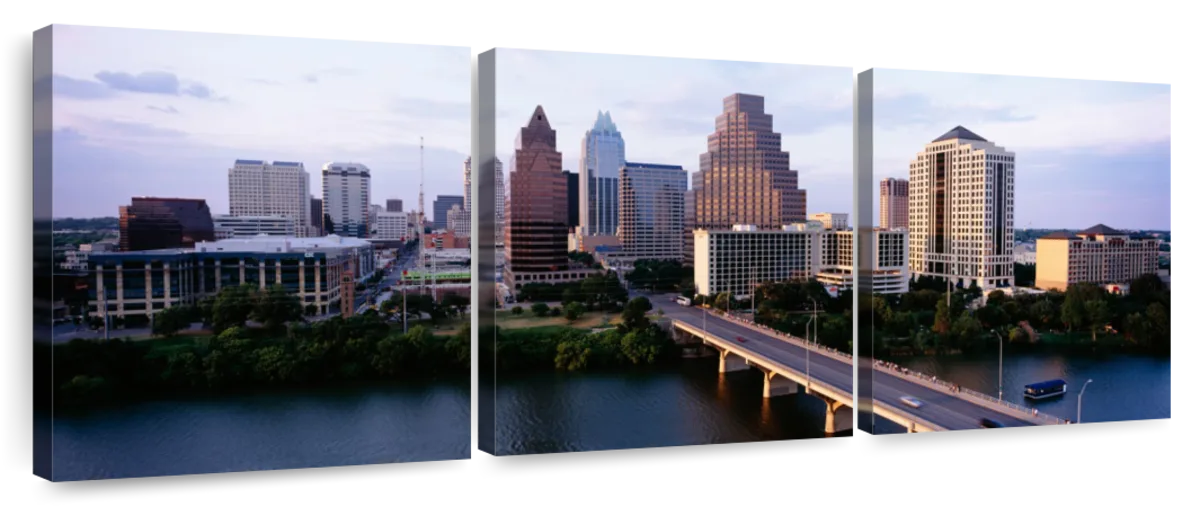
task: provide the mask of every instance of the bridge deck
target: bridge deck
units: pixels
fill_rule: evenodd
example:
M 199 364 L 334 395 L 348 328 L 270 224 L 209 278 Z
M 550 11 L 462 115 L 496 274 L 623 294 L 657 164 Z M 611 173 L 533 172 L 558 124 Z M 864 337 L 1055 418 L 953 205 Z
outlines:
M 880 404 L 877 414 L 905 426 L 914 421 L 925 430 L 951 430 L 979 428 L 980 418 L 988 418 L 1007 426 L 1026 426 L 1062 423 L 1059 419 L 1042 414 L 1035 416 L 1018 407 L 1005 405 L 981 395 L 967 391 L 954 392 L 942 383 L 876 366 L 872 373 L 874 398 Z M 807 350 L 802 340 L 783 337 L 772 331 L 710 314 L 707 319 L 707 333 L 723 341 L 722 345 L 735 350 L 741 349 L 801 374 L 809 370 L 806 358 L 811 361 L 812 380 L 826 385 L 836 392 L 853 393 L 853 362 L 839 353 L 818 349 Z M 680 306 L 667 296 L 652 296 L 652 301 L 669 318 L 696 328 L 705 327 L 703 311 L 697 308 Z M 900 402 L 904 396 L 914 397 L 924 402 L 924 406 L 916 410 Z M 736 341 L 739 336 L 748 339 L 745 343 Z

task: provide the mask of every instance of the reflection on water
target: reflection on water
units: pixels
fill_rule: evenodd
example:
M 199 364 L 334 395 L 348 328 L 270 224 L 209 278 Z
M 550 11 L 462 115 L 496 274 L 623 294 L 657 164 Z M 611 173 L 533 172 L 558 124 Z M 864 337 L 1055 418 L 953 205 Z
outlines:
M 423 385 L 260 394 L 211 399 L 149 402 L 55 418 L 54 435 L 55 479 L 72 480 L 452 459 L 469 457 L 470 397 L 467 383 L 434 383 Z M 825 404 L 816 398 L 802 394 L 763 400 L 762 374 L 755 370 L 720 375 L 714 358 L 688 360 L 676 368 L 654 372 L 556 373 L 505 375 L 499 384 L 497 403 L 498 451 L 502 454 L 577 451 L 823 437 Z M 1170 365 L 1167 359 L 1127 356 L 1098 357 L 1029 354 L 1004 357 L 1004 399 L 1074 420 L 1078 389 L 1091 377 L 1083 405 L 1084 423 L 1170 417 Z M 997 357 L 944 356 L 894 359 L 899 364 L 986 393 L 995 394 L 1000 383 Z M 1024 400 L 1020 391 L 1025 384 L 1055 378 L 1064 378 L 1070 387 L 1066 397 L 1036 402 Z M 877 430 L 903 432 L 900 426 L 877 420 Z
M 825 404 L 817 398 L 802 394 L 762 399 L 762 374 L 756 370 L 719 374 L 716 358 L 686 359 L 680 367 L 648 372 L 606 372 L 505 374 L 501 376 L 497 394 L 497 453 L 502 454 L 522 454 L 740 442 L 824 437 Z
M 470 439 L 470 388 L 468 382 L 438 383 L 301 392 L 267 393 L 198 400 L 155 401 L 54 418 L 54 479 L 75 480 L 404 462 L 469 458 Z

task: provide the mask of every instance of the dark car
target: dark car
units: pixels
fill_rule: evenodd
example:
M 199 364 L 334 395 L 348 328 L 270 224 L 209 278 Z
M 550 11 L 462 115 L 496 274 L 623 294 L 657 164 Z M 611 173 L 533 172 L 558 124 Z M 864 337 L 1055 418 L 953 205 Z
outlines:
M 981 418 L 979 421 L 980 426 L 983 428 L 1000 428 L 1004 427 L 1004 425 L 994 420 L 986 418 Z
M 744 343 L 748 341 L 746 338 L 739 336 L 736 338 L 738 342 Z

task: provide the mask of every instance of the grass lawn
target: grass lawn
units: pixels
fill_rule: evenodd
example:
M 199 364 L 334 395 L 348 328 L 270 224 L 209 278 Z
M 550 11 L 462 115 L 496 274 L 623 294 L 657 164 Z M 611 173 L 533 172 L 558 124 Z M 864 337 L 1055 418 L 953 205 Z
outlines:
M 527 311 L 519 315 L 514 315 L 509 312 L 500 312 L 497 316 L 497 324 L 501 327 L 507 329 L 537 328 L 554 326 L 559 327 L 567 327 L 579 329 L 588 329 L 600 327 L 612 327 L 620 319 L 619 315 L 606 313 L 597 311 L 584 313 L 576 322 L 569 322 L 564 316 L 554 317 L 538 317 Z

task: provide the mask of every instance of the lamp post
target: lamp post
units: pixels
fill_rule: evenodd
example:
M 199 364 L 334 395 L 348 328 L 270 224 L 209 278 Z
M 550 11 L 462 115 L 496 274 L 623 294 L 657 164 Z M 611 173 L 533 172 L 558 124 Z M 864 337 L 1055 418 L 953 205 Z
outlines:
M 1078 396 L 1077 403 L 1077 415 L 1076 422 L 1081 424 L 1082 400 L 1083 396 L 1087 386 L 1089 384 L 1094 380 L 1088 379 L 1084 384 Z
M 811 344 L 806 348 L 806 390 L 811 392 L 811 365 L 810 361 L 811 355 Z M 816 317 L 815 310 L 814 313 L 806 324 L 806 334 L 805 338 L 807 343 L 809 339 L 809 327 L 814 321 Z

